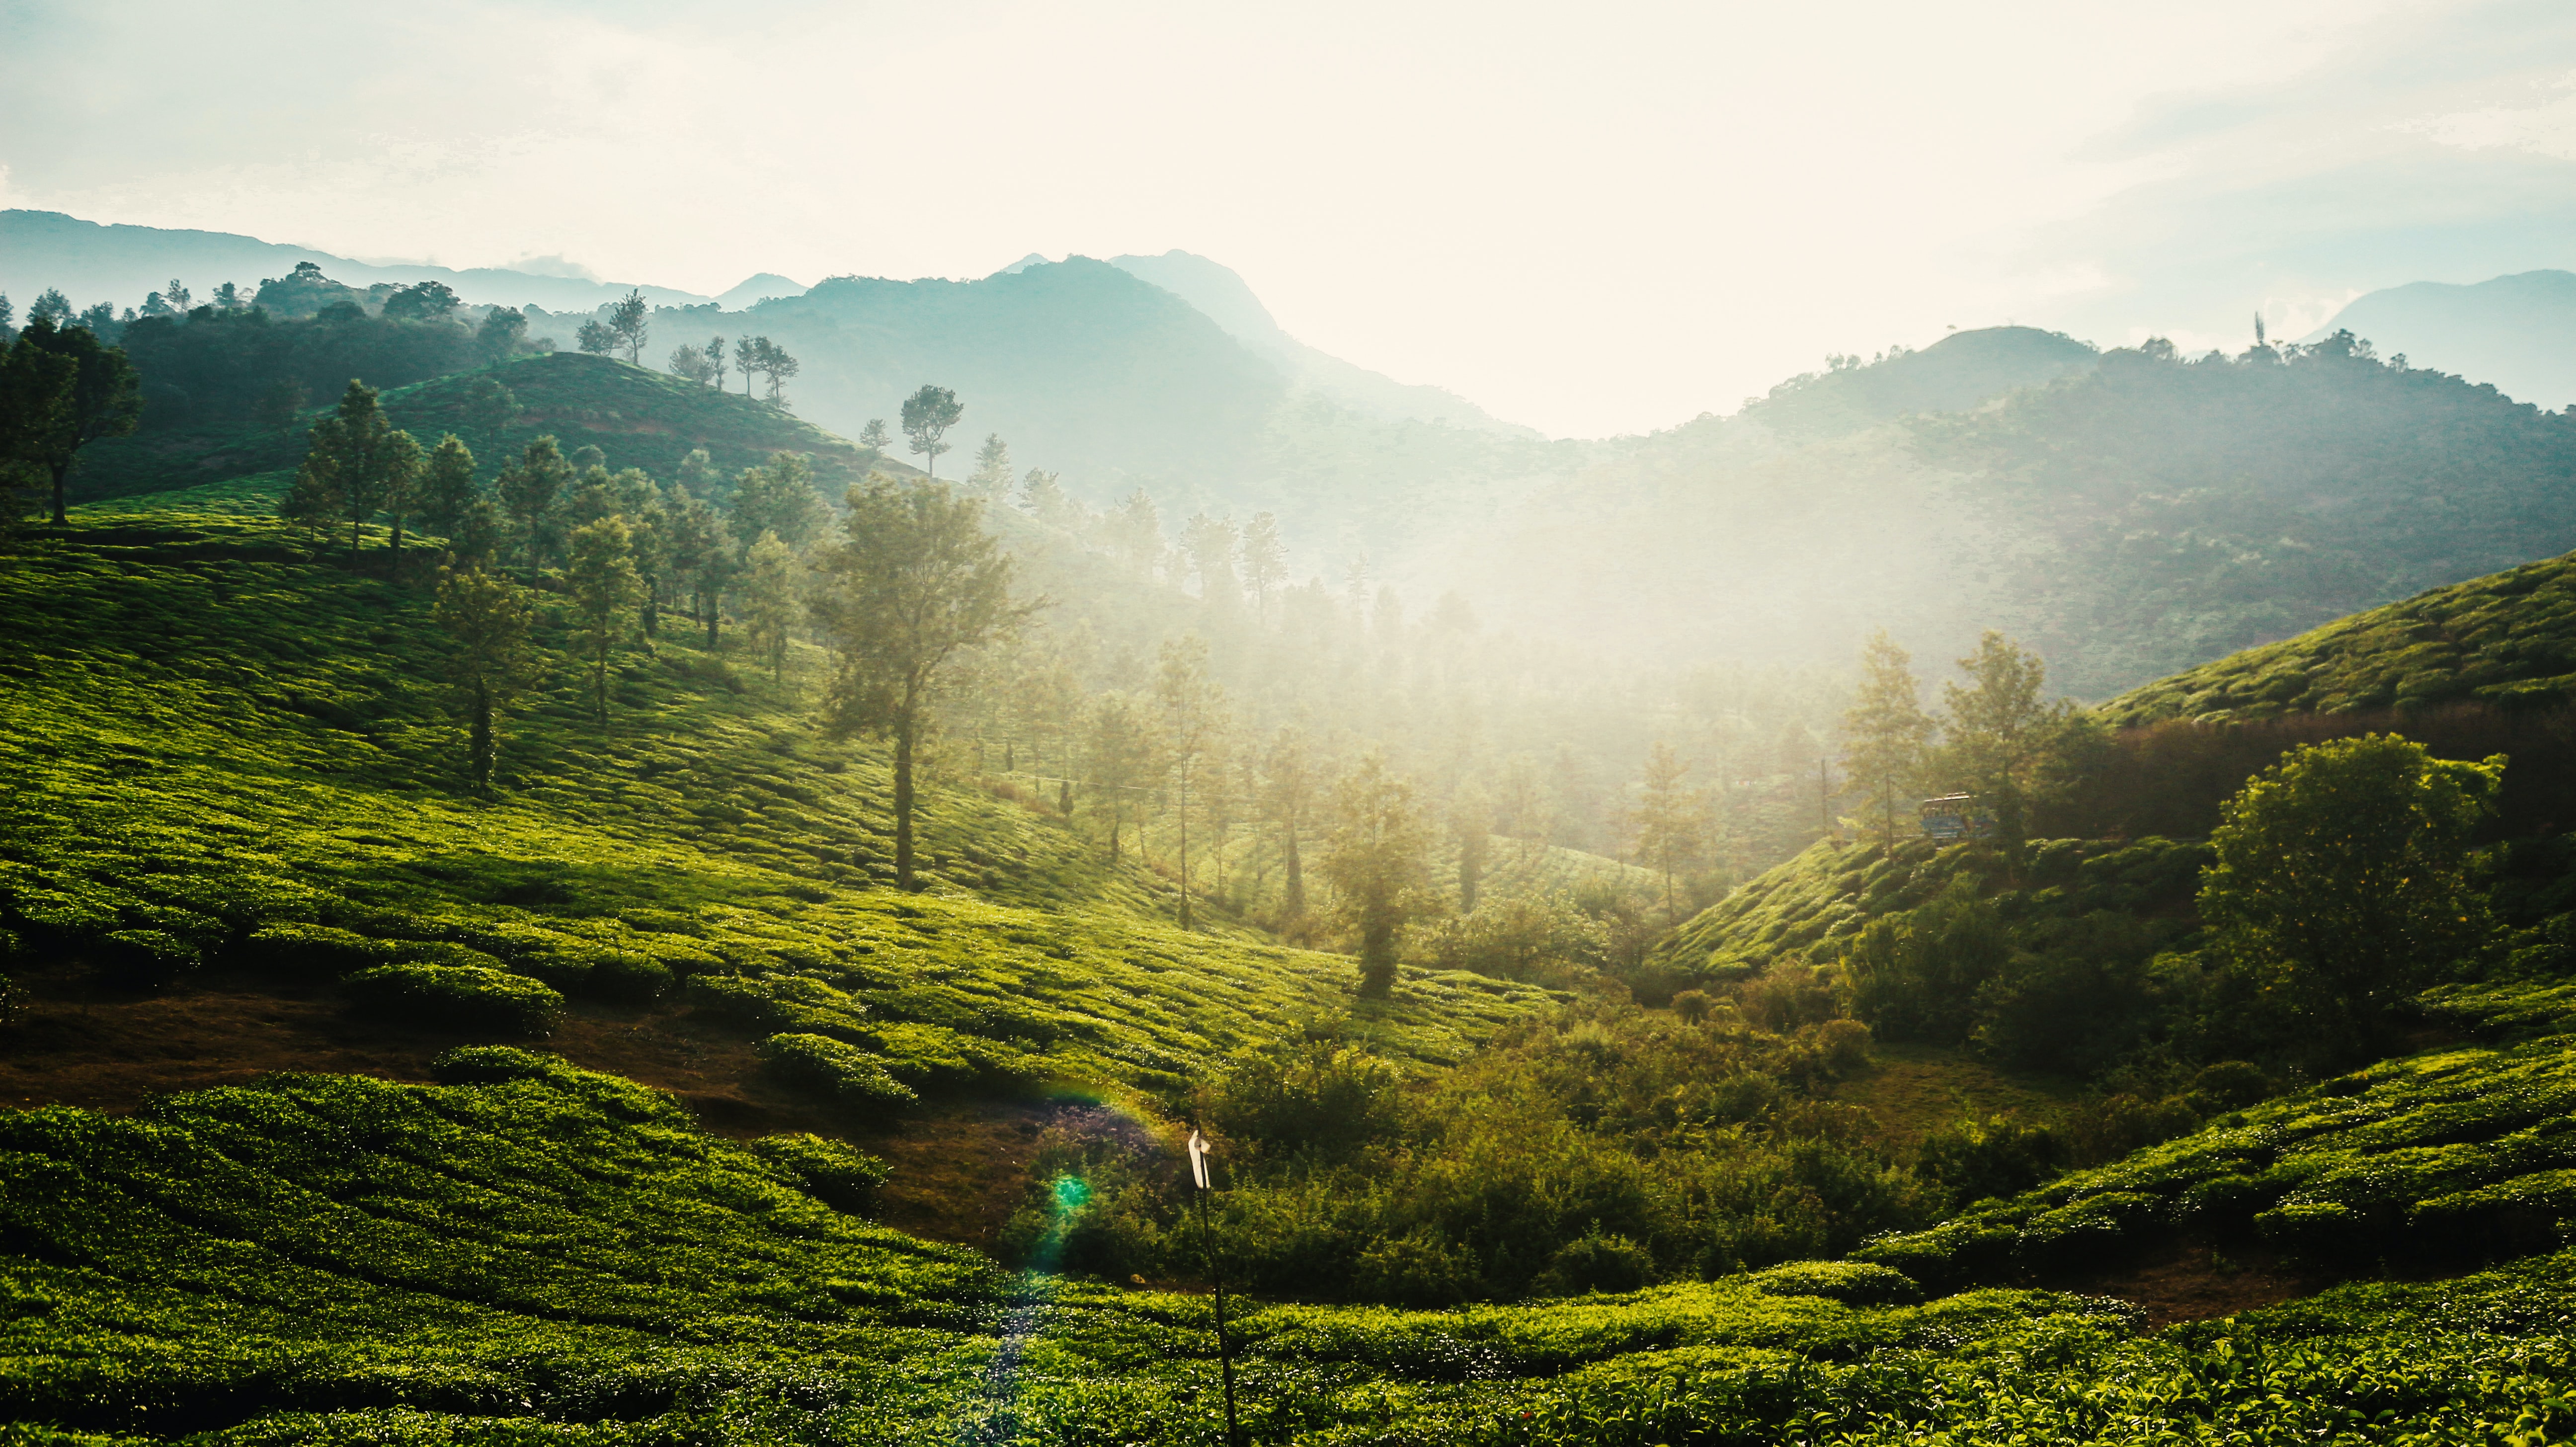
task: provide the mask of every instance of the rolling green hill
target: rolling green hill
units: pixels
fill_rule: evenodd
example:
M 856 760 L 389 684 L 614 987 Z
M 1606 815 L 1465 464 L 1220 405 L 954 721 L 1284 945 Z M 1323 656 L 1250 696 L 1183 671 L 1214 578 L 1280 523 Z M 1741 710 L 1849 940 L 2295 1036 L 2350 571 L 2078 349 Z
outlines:
M 499 796 L 479 799 L 462 784 L 456 728 L 442 710 L 427 596 L 318 561 L 284 524 L 216 514 L 123 514 L 44 534 L 0 576 L 0 605 L 21 622 L 1 648 L 0 881 L 12 973 L 38 980 L 102 979 L 149 993 L 211 971 L 293 992 L 341 984 L 351 1003 L 506 1039 L 544 1030 L 570 1000 L 735 1021 L 746 1037 L 822 1037 L 840 1075 L 889 1095 L 1062 1080 L 1150 1095 L 1184 1090 L 1202 1062 L 1301 1013 L 1344 1009 L 1347 960 L 1264 945 L 1240 929 L 1184 934 L 1167 926 L 1170 887 L 1033 812 L 954 787 L 934 790 L 925 823 L 930 881 L 923 895 L 885 891 L 887 769 L 880 751 L 818 740 L 795 699 L 671 638 L 619 660 L 611 728 L 583 723 L 567 675 L 511 729 Z M 1361 1010 L 1360 1028 L 1385 1052 L 1427 1061 L 1454 1059 L 1485 1029 L 1545 1002 L 1542 992 L 1472 976 L 1420 977 L 1393 1008 Z M 772 1058 L 784 1078 L 815 1071 Z
M 553 434 L 567 453 L 586 444 L 600 446 L 612 468 L 636 466 L 668 479 L 689 451 L 706 449 L 714 466 L 728 475 L 787 450 L 811 455 L 821 484 L 834 496 L 873 466 L 905 476 L 918 470 L 889 459 L 873 459 L 855 444 L 767 403 L 601 357 L 558 352 L 520 357 L 496 366 L 448 375 L 386 392 L 380 402 L 394 423 L 431 446 L 450 431 L 467 441 L 487 475 L 539 434 Z M 178 491 L 256 474 L 293 471 L 305 452 L 307 419 L 285 429 L 238 426 L 199 431 L 155 432 L 104 440 L 85 448 L 71 490 L 82 501 Z M 507 385 L 522 410 L 496 430 L 487 431 L 467 410 L 470 390 L 485 377 Z
M 2576 555 L 2541 560 L 2355 614 L 2282 641 L 2236 653 L 2122 694 L 2100 706 L 2106 722 L 2130 726 L 2182 719 L 2222 722 L 2300 714 L 2338 714 L 2472 702 L 2514 706 L 2562 705 L 2576 697 Z
M 1 1408 L 25 1442 L 948 1442 L 1204 1444 L 1223 1435 L 1207 1298 L 998 1271 L 972 1253 L 911 1241 L 846 1214 L 848 1171 L 825 1151 L 735 1146 L 706 1136 L 661 1096 L 515 1050 L 483 1047 L 443 1057 L 435 1087 L 297 1076 L 168 1099 L 131 1118 L 49 1109 L 0 1120 Z M 1238 1394 L 1253 1441 L 1622 1444 L 1691 1441 L 2050 1443 L 2357 1440 L 2496 1441 L 2495 1422 L 2546 1440 L 2572 1427 L 2566 1257 L 2540 1256 L 2502 1272 L 2436 1285 L 2350 1287 L 2309 1302 L 2141 1335 L 2135 1313 L 2103 1298 L 1989 1288 L 1922 1304 L 1916 1283 L 1885 1266 L 1813 1262 L 1706 1283 L 1461 1313 L 1237 1303 Z M 2108 1245 L 2149 1192 L 2099 1190 L 2030 1217 L 2018 1235 L 2069 1250 Z M 2460 1129 L 2378 1108 L 2387 1085 L 2323 1113 L 2353 1147 Z M 2158 1160 L 2205 1162 L 2320 1112 L 2286 1107 Z M 1875 1253 L 1930 1261 L 1933 1243 L 1908 1237 Z M 2511 1123 L 2487 1111 L 2468 1138 L 2484 1141 Z M 2337 1182 L 2310 1172 L 2301 1189 L 2323 1200 Z M 2183 1200 L 2241 1199 L 2200 1185 Z M 2167 1168 L 2150 1191 L 2194 1174 Z

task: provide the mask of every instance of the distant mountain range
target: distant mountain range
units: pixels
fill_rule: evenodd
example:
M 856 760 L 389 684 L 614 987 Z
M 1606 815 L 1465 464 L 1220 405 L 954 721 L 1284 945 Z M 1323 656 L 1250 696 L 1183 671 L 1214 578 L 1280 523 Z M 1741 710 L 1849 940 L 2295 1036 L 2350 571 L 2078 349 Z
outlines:
M 2381 357 L 2404 353 L 2410 364 L 2456 374 L 2473 383 L 2488 383 L 2517 400 L 2553 410 L 2576 403 L 2576 274 L 2563 270 L 2538 270 L 2467 285 L 2420 282 L 2368 293 L 2349 304 L 2307 341 L 2314 341 L 2342 328 L 2372 342 Z

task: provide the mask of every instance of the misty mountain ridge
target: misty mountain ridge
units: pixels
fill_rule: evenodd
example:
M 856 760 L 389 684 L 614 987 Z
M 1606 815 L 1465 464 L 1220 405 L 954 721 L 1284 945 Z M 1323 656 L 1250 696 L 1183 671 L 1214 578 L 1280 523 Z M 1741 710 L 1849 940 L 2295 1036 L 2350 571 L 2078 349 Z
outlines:
M 2404 354 L 2411 363 L 2493 385 L 2506 395 L 2550 409 L 2576 404 L 2576 272 L 2545 269 L 2498 277 L 2471 285 L 2418 282 L 2368 293 L 2345 306 L 2326 325 L 2302 340 L 2314 343 L 2340 329 L 2371 339 L 2382 355 Z

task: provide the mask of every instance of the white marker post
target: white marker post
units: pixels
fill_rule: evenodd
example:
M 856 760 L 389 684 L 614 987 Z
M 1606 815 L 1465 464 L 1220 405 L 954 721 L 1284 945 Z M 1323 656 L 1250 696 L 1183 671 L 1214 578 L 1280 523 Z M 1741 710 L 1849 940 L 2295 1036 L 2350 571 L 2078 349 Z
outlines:
M 1225 1306 L 1221 1273 L 1208 1216 L 1208 1197 L 1213 1192 L 1210 1159 L 1211 1148 L 1201 1133 L 1194 1128 L 1186 1145 L 1214 1292 L 1216 1324 L 1228 1431 L 1227 1438 L 1228 1447 L 1239 1447 L 1240 1440 L 1230 1353 L 1226 1332 Z

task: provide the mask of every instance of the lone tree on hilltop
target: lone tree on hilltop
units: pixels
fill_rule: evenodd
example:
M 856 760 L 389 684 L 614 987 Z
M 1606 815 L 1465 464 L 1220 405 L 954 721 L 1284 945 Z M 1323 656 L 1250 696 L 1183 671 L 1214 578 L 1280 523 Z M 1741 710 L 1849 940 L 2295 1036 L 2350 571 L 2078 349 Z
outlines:
M 866 461 L 869 466 L 883 459 L 890 441 L 888 429 L 884 419 L 869 419 L 863 428 L 858 439 L 859 447 L 868 454 Z
M 1843 715 L 1847 742 L 1842 761 L 1848 776 L 1859 785 L 1881 820 L 1882 847 L 1892 847 L 1896 835 L 1898 807 L 1918 780 L 1936 724 L 1920 705 L 1918 683 L 1910 668 L 1910 656 L 1882 629 L 1874 634 L 1863 650 L 1861 684 L 1851 708 Z
M 60 293 L 49 290 L 39 301 L 29 323 L 13 345 L 67 359 L 74 369 L 67 407 L 41 409 L 29 415 L 27 431 L 18 445 L 20 459 L 45 469 L 51 477 L 51 519 L 57 526 L 66 524 L 66 481 L 81 448 L 100 438 L 132 434 L 139 425 L 142 408 L 139 376 L 121 349 L 105 347 L 88 327 L 60 327 L 46 301 L 60 301 Z
M 957 653 L 1008 637 L 1043 605 L 1012 596 L 1013 564 L 982 526 L 982 503 L 935 485 L 908 487 L 878 476 L 851 490 L 840 544 L 822 553 L 812 619 L 836 658 L 822 708 L 827 731 L 839 738 L 864 730 L 893 740 L 897 887 L 914 888 L 914 766 L 937 679 Z
M 529 641 L 533 614 L 516 586 L 479 568 L 457 569 L 441 569 L 435 617 L 453 645 L 445 671 L 468 726 L 470 771 L 477 789 L 489 790 L 494 769 L 498 717 L 509 704 L 535 686 L 540 676 L 538 658 Z
M 613 650 L 626 640 L 645 586 L 635 567 L 629 530 L 623 517 L 611 514 L 575 530 L 571 536 L 571 557 L 566 572 L 575 650 L 589 668 L 595 722 L 604 729 L 607 724 L 607 670 Z
M 1390 775 L 1383 753 L 1372 751 L 1351 774 L 1334 786 L 1333 827 L 1319 868 L 1334 891 L 1334 910 L 1343 924 L 1358 936 L 1361 998 L 1389 999 L 1396 976 L 1398 940 L 1406 925 L 1438 908 L 1428 865 L 1430 834 L 1410 781 Z
M 583 321 L 576 331 L 576 344 L 581 351 L 587 354 L 606 356 L 617 346 L 617 337 L 606 324 L 594 317 Z
M 1012 468 L 1008 445 L 998 433 L 991 433 L 977 453 L 977 465 L 967 480 L 967 486 L 989 499 L 1000 499 L 1008 490 L 1013 480 Z
M 2241 980 L 2286 999 L 2299 1020 L 2295 1030 L 2326 1055 L 2375 1056 L 2387 1041 L 2391 1013 L 2442 967 L 2475 951 L 2491 927 L 2483 898 L 2468 876 L 2468 851 L 2475 828 L 2493 812 L 2507 761 L 2501 754 L 2476 763 L 2436 760 L 2422 744 L 2393 735 L 2368 735 L 2301 747 L 2246 785 L 2227 805 L 2210 841 L 2215 861 L 2205 870 L 2198 904 L 2215 946 Z
M 613 348 L 624 351 L 629 365 L 640 365 L 640 357 L 649 337 L 650 306 L 638 289 L 630 289 L 629 293 L 610 307 L 606 326 Z
M 910 451 L 925 458 L 925 471 L 935 481 L 936 457 L 951 448 L 941 438 L 961 417 L 963 409 L 952 389 L 926 384 L 901 405 L 901 427 L 907 436 Z

